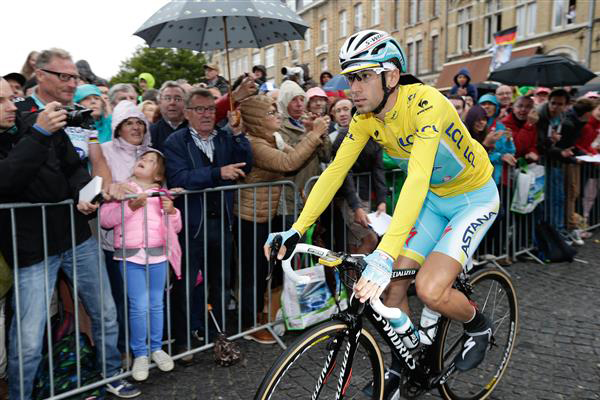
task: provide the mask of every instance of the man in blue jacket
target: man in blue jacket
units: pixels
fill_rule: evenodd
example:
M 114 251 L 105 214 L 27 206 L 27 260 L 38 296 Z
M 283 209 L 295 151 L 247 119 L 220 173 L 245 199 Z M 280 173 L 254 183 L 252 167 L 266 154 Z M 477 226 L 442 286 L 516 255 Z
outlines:
M 215 317 L 221 326 L 228 298 L 224 296 L 229 279 L 229 268 L 232 245 L 233 197 L 235 189 L 223 192 L 219 191 L 188 195 L 186 204 L 184 197 L 177 199 L 176 204 L 183 214 L 184 227 L 180 239 L 184 256 L 188 254 L 189 259 L 182 262 L 182 280 L 174 282 L 172 310 L 174 336 L 177 352 L 187 350 L 188 338 L 201 340 L 205 324 L 204 295 L 204 284 L 208 286 L 208 301 L 212 304 Z M 211 92 L 205 89 L 197 88 L 188 93 L 185 100 L 185 116 L 190 125 L 171 134 L 164 144 L 167 175 L 169 187 L 180 187 L 192 191 L 234 185 L 237 179 L 242 178 L 251 171 L 252 155 L 250 143 L 243 134 L 235 134 L 215 128 L 215 100 Z M 207 282 L 196 287 L 197 293 L 192 296 L 200 267 Z M 189 306 L 191 326 L 188 326 L 186 311 Z M 193 296 L 201 300 L 191 302 Z M 186 282 L 189 289 L 186 296 Z M 184 362 L 192 360 L 188 356 Z

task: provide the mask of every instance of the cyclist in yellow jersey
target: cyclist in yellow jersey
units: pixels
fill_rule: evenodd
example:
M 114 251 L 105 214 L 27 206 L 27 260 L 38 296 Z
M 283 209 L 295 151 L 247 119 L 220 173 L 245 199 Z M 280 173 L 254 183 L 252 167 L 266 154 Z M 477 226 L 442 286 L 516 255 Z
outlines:
M 470 136 L 451 103 L 437 89 L 418 83 L 404 84 L 413 77 L 400 75 L 406 71 L 406 58 L 398 42 L 384 31 L 366 30 L 350 36 L 340 50 L 341 71 L 348 79 L 357 111 L 333 162 L 321 175 L 310 193 L 304 208 L 292 229 L 270 235 L 265 246 L 266 257 L 274 235 L 281 234 L 285 242 L 277 258 L 282 258 L 291 251 L 302 235 L 326 208 L 343 182 L 346 175 L 370 137 L 379 143 L 408 175 L 400 193 L 389 228 L 375 251 L 364 259 L 367 265 L 354 290 L 360 301 L 378 298 L 389 283 L 392 268 L 420 268 L 416 278 L 417 295 L 428 308 L 451 319 L 464 322 L 468 339 L 455 359 L 456 367 L 463 371 L 473 368 L 483 360 L 492 333 L 490 322 L 457 290 L 451 286 L 493 222 L 499 210 L 499 196 L 492 178 L 493 168 L 483 147 Z M 406 294 L 409 282 L 399 282 L 389 287 L 385 301 L 388 306 L 400 306 L 405 312 L 409 312 Z

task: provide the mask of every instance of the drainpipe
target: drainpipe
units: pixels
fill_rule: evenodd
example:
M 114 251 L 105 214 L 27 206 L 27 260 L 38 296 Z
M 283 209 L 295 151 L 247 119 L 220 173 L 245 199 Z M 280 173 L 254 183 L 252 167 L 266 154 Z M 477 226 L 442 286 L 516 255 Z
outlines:
M 588 68 L 592 69 L 591 64 L 592 47 L 593 35 L 593 28 L 595 16 L 594 17 L 595 6 L 596 0 L 592 0 L 588 3 L 590 4 L 589 15 L 590 15 L 589 19 L 588 30 L 589 34 L 588 37 L 587 60 L 586 59 Z

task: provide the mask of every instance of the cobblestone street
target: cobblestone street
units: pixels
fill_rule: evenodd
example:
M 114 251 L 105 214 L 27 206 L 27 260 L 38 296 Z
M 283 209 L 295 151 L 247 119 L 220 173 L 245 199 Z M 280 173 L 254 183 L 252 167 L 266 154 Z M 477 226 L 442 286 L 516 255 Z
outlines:
M 516 287 L 520 305 L 520 331 L 508 371 L 491 398 L 498 399 L 600 399 L 600 243 L 594 242 L 600 235 L 596 235 L 579 250 L 577 257 L 590 263 L 586 264 L 580 262 L 544 265 L 520 262 L 508 267 Z M 277 346 L 264 346 L 242 339 L 238 341 L 245 356 L 244 363 L 228 368 L 217 367 L 212 360 L 212 350 L 196 355 L 196 364 L 186 368 L 178 365 L 173 373 L 162 374 L 153 369 L 147 383 L 141 385 L 144 399 L 173 399 L 226 400 L 251 399 L 264 374 L 282 350 Z M 435 392 L 422 397 L 433 398 L 439 396 Z M 289 342 L 294 338 L 288 336 L 284 339 Z

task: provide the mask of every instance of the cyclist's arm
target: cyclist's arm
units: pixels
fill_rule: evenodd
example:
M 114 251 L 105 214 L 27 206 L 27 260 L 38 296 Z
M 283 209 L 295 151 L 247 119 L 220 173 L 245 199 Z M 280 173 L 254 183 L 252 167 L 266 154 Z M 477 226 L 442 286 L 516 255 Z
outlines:
M 296 230 L 302 235 L 317 219 L 329 204 L 342 184 L 349 170 L 355 162 L 369 138 L 369 134 L 360 129 L 357 125 L 356 119 L 353 119 L 349 131 L 337 152 L 334 160 L 320 176 L 310 193 L 303 209 L 298 219 L 292 228 Z
M 429 190 L 434 161 L 443 130 L 452 121 L 454 116 L 458 119 L 456 112 L 452 114 L 448 108 L 453 106 L 436 90 L 432 88 L 424 88 L 414 101 L 417 103 L 426 100 L 431 108 L 423 112 L 420 107 L 409 114 L 415 122 L 415 127 L 417 131 L 414 136 L 414 141 L 408 165 L 408 173 L 399 196 L 389 228 L 377 248 L 395 258 L 399 255 L 411 229 L 415 224 L 426 196 Z

